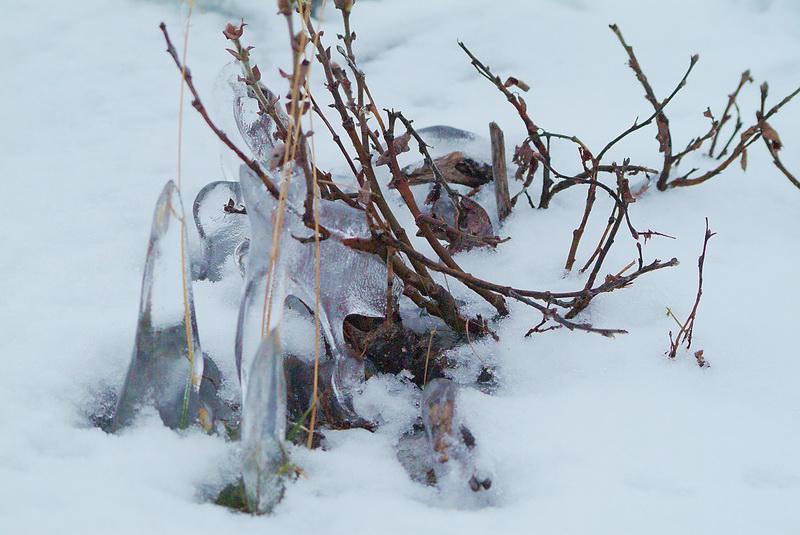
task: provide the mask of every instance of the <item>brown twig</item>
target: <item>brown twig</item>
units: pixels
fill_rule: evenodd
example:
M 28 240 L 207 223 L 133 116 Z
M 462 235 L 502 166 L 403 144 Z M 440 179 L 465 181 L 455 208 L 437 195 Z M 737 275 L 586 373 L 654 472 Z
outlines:
M 710 157 L 714 157 L 714 151 L 718 141 L 721 130 L 725 124 L 729 121 L 731 117 L 730 113 L 732 108 L 736 109 L 737 113 L 737 118 L 736 127 L 730 139 L 733 138 L 742 125 L 739 116 L 739 109 L 736 101 L 741 90 L 746 83 L 754 82 L 748 69 L 741 74 L 739 82 L 734 92 L 728 95 L 727 103 L 719 122 L 719 126 L 715 132 L 708 154 Z M 730 141 L 729 140 L 719 155 L 724 154 Z
M 542 141 L 538 127 L 532 120 L 527 112 L 527 105 L 524 99 L 518 94 L 513 93 L 509 88 L 516 87 L 527 92 L 527 85 L 521 85 L 516 78 L 510 77 L 504 82 L 490 70 L 489 66 L 481 62 L 467 47 L 463 42 L 458 41 L 459 45 L 468 56 L 478 73 L 492 83 L 506 98 L 514 107 L 525 125 L 528 135 L 541 155 L 545 165 L 543 173 L 543 187 L 540 204 L 540 208 L 547 208 L 550 199 L 549 188 L 551 184 L 549 165 L 550 157 L 548 146 Z
M 509 216 L 512 210 L 512 206 L 508 189 L 508 179 L 505 152 L 505 145 L 503 132 L 495 122 L 489 124 L 491 144 L 493 177 L 494 182 L 496 206 L 499 220 L 502 221 Z
M 709 231 L 708 218 L 705 218 L 705 230 L 703 246 L 701 254 L 698 260 L 698 287 L 694 304 L 687 320 L 681 324 L 677 334 L 673 340 L 672 331 L 669 332 L 670 346 L 668 353 L 669 358 L 675 358 L 678 350 L 681 345 L 685 343 L 687 350 L 691 348 L 693 332 L 699 305 L 703 291 L 703 280 L 704 266 L 708 242 L 716 233 Z M 704 361 L 698 357 L 698 361 L 702 367 Z

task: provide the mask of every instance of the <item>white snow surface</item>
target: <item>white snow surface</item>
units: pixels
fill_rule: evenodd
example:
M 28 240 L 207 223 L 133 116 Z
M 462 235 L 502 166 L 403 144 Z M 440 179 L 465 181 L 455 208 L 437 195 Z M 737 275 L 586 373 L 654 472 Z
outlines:
M 116 436 L 91 427 L 86 416 L 101 391 L 120 386 L 131 354 L 144 256 L 153 206 L 164 183 L 175 175 L 179 79 L 156 24 L 165 19 L 178 43 L 185 11 L 167 0 L 4 1 L 4 41 L 0 51 L 0 186 L 3 200 L 0 263 L 0 533 L 6 534 L 485 533 L 797 533 L 800 528 L 800 366 L 797 347 L 800 193 L 773 167 L 762 144 L 753 145 L 746 174 L 736 165 L 704 185 L 661 193 L 653 188 L 630 208 L 635 225 L 676 236 L 646 243 L 646 259 L 679 257 L 681 266 L 644 276 L 631 288 L 597 298 L 580 319 L 631 331 L 613 340 L 564 330 L 522 338 L 540 316 L 514 303 L 511 316 L 497 324 L 500 342 L 480 341 L 462 357 L 496 365 L 502 386 L 495 395 L 465 391 L 462 407 L 496 472 L 491 499 L 484 505 L 451 500 L 410 480 L 394 456 L 393 442 L 415 415 L 412 393 L 394 378 L 374 378 L 357 403 L 364 413 L 388 422 L 375 434 L 360 430 L 335 432 L 326 451 L 294 450 L 294 460 L 306 471 L 269 518 L 234 513 L 210 503 L 208 495 L 236 474 L 236 445 L 195 431 L 179 434 L 163 427 L 154 412 Z M 618 22 L 660 97 L 671 91 L 695 51 L 701 58 L 687 85 L 669 108 L 676 149 L 706 130 L 705 106 L 718 113 L 746 67 L 756 80 L 739 99 L 748 123 L 758 102 L 757 84 L 768 79 L 773 103 L 800 84 L 800 7 L 792 0 L 676 0 L 362 1 L 353 14 L 357 52 L 380 107 L 401 109 L 419 125 L 448 124 L 487 135 L 490 120 L 500 123 L 510 146 L 524 138 L 523 126 L 506 100 L 471 67 L 455 41 L 462 39 L 501 76 L 513 74 L 532 86 L 525 98 L 533 118 L 548 129 L 575 134 L 595 150 L 651 109 L 607 23 Z M 499 233 L 513 238 L 495 251 L 460 254 L 462 267 L 492 280 L 530 289 L 580 288 L 584 277 L 562 273 L 571 233 L 580 218 L 586 190 L 575 187 L 542 212 L 520 204 Z M 246 37 L 268 83 L 284 94 L 276 68 L 289 65 L 285 27 L 270 1 L 199 2 L 190 33 L 189 64 L 210 110 L 218 74 L 229 59 L 221 28 L 241 15 L 249 22 Z M 183 164 L 184 203 L 209 181 L 225 178 L 221 145 L 187 104 Z M 202 345 L 207 351 L 231 354 L 238 286 L 229 282 L 195 286 Z M 718 234 L 709 243 L 704 293 L 694 338 L 712 366 L 702 370 L 687 351 L 671 362 L 664 355 L 674 321 L 665 315 L 666 306 L 685 318 L 693 303 L 705 216 Z M 781 155 L 789 168 L 800 172 L 800 102 L 791 103 L 772 122 L 787 146 Z M 654 128 L 646 128 L 615 148 L 613 159 L 660 166 Z M 601 194 L 578 258 L 585 260 L 598 238 L 611 207 Z M 617 271 L 635 257 L 634 243 L 622 231 L 603 273 Z M 320 166 L 345 170 L 335 148 L 317 135 Z M 574 171 L 579 161 L 572 145 L 558 144 L 553 157 Z M 326 41 L 331 45 L 340 25 L 328 9 Z M 698 155 L 680 167 L 709 163 Z M 233 362 L 219 362 L 230 376 Z

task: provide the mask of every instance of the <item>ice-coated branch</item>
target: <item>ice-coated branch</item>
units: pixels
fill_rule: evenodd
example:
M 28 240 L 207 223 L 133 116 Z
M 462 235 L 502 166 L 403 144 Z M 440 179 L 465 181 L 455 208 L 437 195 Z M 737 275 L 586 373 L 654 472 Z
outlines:
M 275 185 L 255 160 L 247 156 L 237 147 L 223 131 L 219 129 L 211 119 L 193 83 L 191 72 L 188 66 L 182 65 L 175 48 L 172 43 L 165 23 L 161 22 L 159 26 L 165 39 L 167 47 L 167 51 L 174 61 L 193 97 L 192 105 L 202 117 L 209 127 L 221 141 L 241 159 L 243 163 L 249 167 L 259 178 L 265 185 L 272 196 L 276 198 L 280 195 L 278 189 Z

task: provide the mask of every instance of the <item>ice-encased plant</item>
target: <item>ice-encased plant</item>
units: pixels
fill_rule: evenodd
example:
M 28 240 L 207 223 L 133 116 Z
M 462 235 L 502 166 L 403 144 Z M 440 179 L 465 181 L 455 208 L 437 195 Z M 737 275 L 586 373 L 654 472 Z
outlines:
M 458 402 L 459 389 L 457 385 L 449 379 L 438 378 L 429 382 L 423 390 L 421 404 L 421 414 L 432 462 L 432 468 L 439 488 L 447 487 L 464 488 L 465 482 L 472 491 L 488 490 L 491 486 L 491 477 L 487 468 L 482 465 L 475 438 L 465 423 Z
M 142 406 L 153 404 L 165 425 L 173 429 L 182 428 L 199 421 L 208 431 L 212 428 L 218 401 L 215 385 L 219 383 L 219 373 L 213 363 L 206 365 L 199 339 L 193 299 L 184 214 L 180 194 L 175 184 L 170 180 L 162 190 L 155 209 L 143 276 L 138 323 L 133 353 L 124 384 L 119 397 L 111 429 L 115 431 L 130 423 Z

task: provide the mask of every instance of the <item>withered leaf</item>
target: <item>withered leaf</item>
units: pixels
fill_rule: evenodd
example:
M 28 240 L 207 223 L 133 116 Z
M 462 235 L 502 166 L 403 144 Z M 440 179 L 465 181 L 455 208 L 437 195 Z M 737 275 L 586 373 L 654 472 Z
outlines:
M 670 135 L 669 126 L 668 122 L 666 118 L 663 114 L 659 114 L 656 119 L 658 131 L 656 138 L 659 142 L 659 152 L 666 152 L 669 150 L 670 142 Z
M 778 134 L 771 125 L 765 121 L 761 121 L 761 132 L 764 138 L 769 142 L 772 149 L 776 151 L 780 150 L 782 147 L 782 143 Z
M 515 147 L 515 152 L 512 161 L 517 165 L 517 169 L 515 173 L 515 180 L 521 181 L 524 180 L 524 175 L 531 177 L 537 170 L 539 162 L 538 154 L 530 145 L 530 141 L 525 141 L 522 145 Z
M 632 194 L 630 190 L 629 180 L 626 178 L 621 178 L 618 182 L 618 186 L 623 199 L 626 204 L 628 204 L 636 202 L 636 198 Z
M 459 226 L 460 230 L 479 237 L 492 236 L 493 230 L 490 218 L 484 208 L 477 202 L 467 197 L 461 197 L 459 211 Z
M 230 40 L 236 40 L 240 38 L 243 34 L 243 28 L 247 25 L 243 22 L 237 27 L 231 23 L 227 23 L 223 33 L 226 38 Z
M 705 360 L 704 355 L 704 350 L 700 349 L 694 353 L 697 362 L 700 367 L 708 367 L 709 365 L 707 361 Z
M 393 139 L 392 148 L 395 156 L 402 153 L 410 151 L 409 144 L 411 137 L 410 131 Z M 376 159 L 376 166 L 386 165 L 391 161 L 390 152 L 388 149 Z
M 507 88 L 510 87 L 515 86 L 524 92 L 527 92 L 531 87 L 523 81 L 513 76 L 509 76 L 505 82 L 503 86 Z

